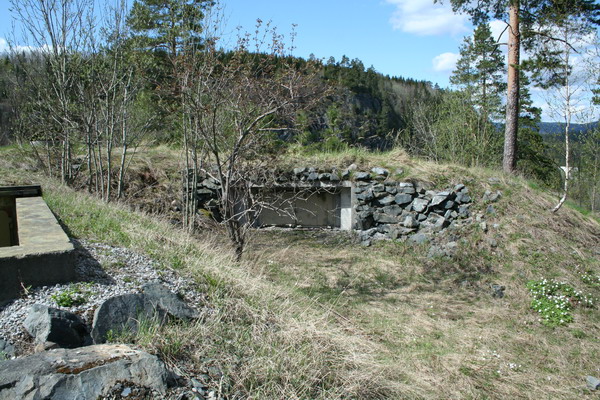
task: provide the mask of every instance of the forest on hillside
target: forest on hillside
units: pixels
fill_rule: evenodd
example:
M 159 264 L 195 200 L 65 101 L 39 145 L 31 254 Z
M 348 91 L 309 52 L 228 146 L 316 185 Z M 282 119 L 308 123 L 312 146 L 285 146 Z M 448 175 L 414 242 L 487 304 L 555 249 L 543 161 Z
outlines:
M 600 136 L 596 128 L 577 135 L 575 145 L 569 145 L 574 96 L 569 91 L 580 78 L 570 62 L 574 45 L 558 46 L 594 34 L 598 10 L 582 0 L 584 8 L 568 11 L 546 4 L 540 17 L 560 40 L 536 42 L 528 27 L 539 26 L 541 21 L 524 20 L 524 46 L 533 54 L 518 70 L 520 85 L 518 102 L 507 101 L 506 63 L 486 18 L 473 18 L 477 26 L 473 35 L 465 38 L 460 50 L 460 58 L 451 78 L 452 89 L 442 89 L 429 82 L 383 75 L 356 59 L 302 59 L 293 55 L 293 38 L 284 38 L 270 23 L 258 20 L 254 32 L 237 32 L 233 46 L 223 47 L 220 33 L 223 17 L 217 4 L 208 0 L 135 0 L 130 8 L 125 1 L 107 3 L 101 20 L 91 13 L 93 0 L 12 1 L 14 16 L 28 33 L 29 48 L 14 43 L 0 61 L 0 140 L 3 144 L 14 142 L 34 153 L 42 169 L 66 183 L 84 182 L 87 189 L 108 201 L 123 197 L 128 166 L 139 145 L 166 144 L 182 149 L 182 163 L 191 173 L 188 184 L 192 185 L 207 165 L 216 166 L 215 177 L 223 188 L 221 208 L 234 242 L 240 226 L 234 217 L 235 191 L 258 167 L 274 164 L 285 151 L 318 152 L 339 152 L 358 147 L 378 151 L 401 147 L 415 157 L 473 167 L 501 168 L 508 152 L 514 152 L 514 169 L 509 162 L 508 171 L 517 172 L 557 190 L 563 183 L 559 167 L 565 157 L 578 165 L 572 194 L 581 206 L 597 211 L 600 200 L 597 189 L 600 183 Z M 566 133 L 560 142 L 540 135 L 541 109 L 534 107 L 530 92 L 532 87 L 558 93 L 553 106 Z M 187 198 L 183 224 L 193 229 L 196 209 L 195 198 Z M 588 68 L 586 82 L 597 81 L 597 56 Z M 506 125 L 506 131 L 517 129 L 510 140 L 503 132 L 511 110 L 519 118 Z

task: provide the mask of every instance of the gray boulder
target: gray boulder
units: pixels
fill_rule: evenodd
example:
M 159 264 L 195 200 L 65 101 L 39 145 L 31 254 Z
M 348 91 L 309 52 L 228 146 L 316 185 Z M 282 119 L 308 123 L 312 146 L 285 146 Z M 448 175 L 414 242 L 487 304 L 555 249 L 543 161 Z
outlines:
M 429 204 L 429 200 L 420 198 L 417 198 L 413 200 L 412 205 L 412 209 L 417 212 L 420 213 L 424 212 Z
M 379 203 L 383 206 L 389 206 L 395 203 L 395 197 L 391 195 L 389 195 L 381 199 L 379 199 Z
M 373 215 L 374 220 L 379 223 L 384 224 L 394 224 L 398 223 L 398 218 L 395 216 L 389 215 L 384 213 L 380 213 L 378 212 Z
M 0 362 L 12 357 L 15 355 L 15 348 L 12 344 L 5 340 L 1 338 L 0 339 Z
M 185 320 L 196 319 L 200 316 L 195 310 L 188 305 L 176 294 L 160 283 L 155 282 L 147 284 L 142 287 L 143 294 L 145 295 L 146 301 L 151 303 L 154 309 L 162 310 L 170 317 Z
M 392 205 L 388 206 L 382 208 L 383 212 L 390 215 L 397 216 L 401 214 L 402 214 L 403 210 L 400 206 L 396 205 Z
M 443 208 L 447 210 L 449 210 L 455 207 L 456 203 L 455 202 L 451 200 L 447 200 L 444 204 L 443 202 Z
M 153 319 L 162 320 L 165 316 L 161 310 L 154 310 L 149 302 L 145 302 L 143 294 L 126 294 L 110 298 L 103 302 L 95 311 L 93 321 L 91 335 L 94 343 L 102 343 L 106 341 L 106 337 L 110 331 L 116 332 L 125 331 L 137 332 L 140 320 L 145 319 Z
M 30 309 L 29 313 L 23 324 L 27 332 L 35 339 L 35 344 L 42 344 L 46 342 L 52 342 L 61 347 L 70 348 L 79 347 L 90 343 L 87 327 L 81 318 L 74 314 L 66 311 L 38 304 L 34 304 Z
M 371 169 L 371 172 L 375 175 L 386 177 L 389 175 L 389 170 L 388 170 L 384 168 L 376 167 Z
M 421 227 L 430 231 L 434 232 L 438 232 L 442 230 L 449 225 L 449 221 L 442 216 L 437 214 L 431 213 L 426 220 L 421 222 Z
M 400 193 L 395 196 L 395 202 L 400 205 L 403 205 L 411 203 L 412 199 L 412 196 L 409 194 L 404 193 Z
M 370 179 L 370 174 L 366 172 L 357 172 L 355 175 L 355 179 L 359 181 L 365 181 Z
M 0 363 L 0 399 L 22 399 L 26 400 L 43 399 L 55 399 L 92 400 L 107 395 L 116 384 L 125 383 L 150 389 L 165 395 L 169 374 L 165 366 L 157 357 L 144 352 L 135 350 L 125 345 L 96 345 L 75 349 L 56 349 Z
M 460 205 L 458 211 L 458 215 L 463 218 L 468 218 L 471 214 L 469 205 Z
M 420 232 L 411 236 L 408 240 L 409 243 L 414 244 L 420 245 L 423 244 L 428 243 L 430 239 L 428 234 L 421 232 Z
M 369 190 L 364 191 L 361 193 L 356 195 L 356 199 L 360 201 L 366 202 L 372 200 L 374 197 L 374 195 L 371 189 L 367 189 Z
M 470 196 L 464 192 L 458 192 L 456 196 L 456 202 L 460 204 L 470 203 L 472 200 Z
M 401 193 L 410 194 L 414 194 L 417 192 L 416 191 L 413 184 L 410 182 L 400 182 L 398 186 L 398 192 Z
M 373 214 L 372 211 L 362 211 L 357 214 L 356 229 L 363 231 L 372 228 L 374 224 Z
M 373 192 L 384 192 L 385 190 L 385 185 L 381 184 L 374 184 L 372 188 Z
M 460 192 L 464 190 L 466 188 L 464 184 L 460 183 L 456 185 L 455 186 L 453 190 L 456 192 Z
M 409 214 L 404 217 L 401 224 L 405 227 L 408 228 L 418 228 L 419 224 L 419 223 L 413 214 Z
M 452 198 L 451 193 L 446 191 L 436 193 L 432 198 L 430 205 L 433 206 L 437 206 L 443 203 L 447 200 L 451 200 Z
M 293 171 L 294 175 L 296 175 L 298 176 L 304 173 L 307 169 L 306 167 L 296 167 L 298 168 L 294 168 Z
M 315 181 L 319 179 L 319 174 L 316 172 L 311 172 L 310 174 L 309 172 L 307 179 L 310 181 Z
M 597 378 L 592 376 L 587 376 L 586 380 L 587 384 L 587 387 L 593 390 L 599 390 L 600 388 L 600 379 Z
M 483 201 L 486 202 L 495 202 L 499 200 L 501 198 L 502 194 L 500 191 L 492 192 L 488 190 L 486 190 L 485 194 L 484 192 Z
M 170 317 L 185 320 L 197 318 L 198 314 L 175 294 L 159 283 L 145 285 L 142 289 L 144 293 L 134 294 L 128 294 L 112 297 L 103 302 L 95 311 L 93 321 L 91 335 L 94 343 L 103 343 L 109 331 L 119 332 L 124 330 L 133 332 L 137 332 L 140 321 L 147 320 L 162 324 Z
M 409 234 L 414 232 L 416 230 L 399 225 L 395 224 L 396 225 L 390 225 L 389 229 L 388 236 L 390 239 L 395 240 L 402 236 L 409 235 Z

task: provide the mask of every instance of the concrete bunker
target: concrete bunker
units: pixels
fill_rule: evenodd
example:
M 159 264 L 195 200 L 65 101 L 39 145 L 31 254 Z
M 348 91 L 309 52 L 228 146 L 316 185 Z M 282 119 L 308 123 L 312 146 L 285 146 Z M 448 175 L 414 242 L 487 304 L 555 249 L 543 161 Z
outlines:
M 262 208 L 258 216 L 256 225 L 260 227 L 270 226 L 291 227 L 326 228 L 332 228 L 344 230 L 351 230 L 353 225 L 352 215 L 351 186 L 349 182 L 341 182 L 340 185 L 332 185 L 325 187 L 282 187 L 271 189 L 269 193 L 263 194 L 263 202 L 269 205 Z
M 40 186 L 18 186 L 14 187 L 0 187 L 0 266 L 0 306 L 18 296 L 26 288 L 67 282 L 73 280 L 75 276 L 74 263 L 74 247 L 51 211 L 41 196 L 42 192 Z
M 240 195 L 240 201 L 236 205 L 236 213 L 242 218 L 251 217 L 254 227 L 268 226 L 320 228 L 329 228 L 358 231 L 363 244 L 370 243 L 371 239 L 405 240 L 418 232 L 426 235 L 435 234 L 451 226 L 457 227 L 471 216 L 470 208 L 472 200 L 467 187 L 460 183 L 442 190 L 433 190 L 433 183 L 403 178 L 403 172 L 400 168 L 392 174 L 385 168 L 375 167 L 368 171 L 361 171 L 352 165 L 344 170 L 299 167 L 289 171 L 273 171 L 265 177 L 250 182 L 252 196 Z M 212 215 L 220 223 L 219 212 L 220 182 L 206 171 L 201 171 L 195 189 L 197 207 Z M 256 208 L 256 201 L 262 204 Z

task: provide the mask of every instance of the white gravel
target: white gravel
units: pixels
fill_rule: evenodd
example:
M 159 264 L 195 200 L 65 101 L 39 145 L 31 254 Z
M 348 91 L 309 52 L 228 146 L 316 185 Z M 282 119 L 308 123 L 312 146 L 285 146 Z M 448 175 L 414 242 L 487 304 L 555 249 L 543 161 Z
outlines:
M 70 284 L 60 284 L 30 289 L 28 294 L 0 308 L 0 337 L 17 345 L 21 342 L 28 342 L 29 338 L 22 325 L 31 306 L 37 303 L 69 311 L 78 314 L 90 325 L 94 310 L 105 300 L 116 295 L 139 292 L 144 284 L 152 282 L 160 282 L 174 292 L 182 295 L 187 303 L 193 307 L 198 308 L 204 303 L 204 296 L 194 289 L 193 282 L 178 275 L 173 271 L 168 269 L 159 269 L 158 263 L 147 257 L 131 250 L 82 240 L 76 243 L 76 272 L 77 276 L 76 281 Z M 79 288 L 86 298 L 85 303 L 79 306 L 65 307 L 58 306 L 52 296 L 74 287 Z

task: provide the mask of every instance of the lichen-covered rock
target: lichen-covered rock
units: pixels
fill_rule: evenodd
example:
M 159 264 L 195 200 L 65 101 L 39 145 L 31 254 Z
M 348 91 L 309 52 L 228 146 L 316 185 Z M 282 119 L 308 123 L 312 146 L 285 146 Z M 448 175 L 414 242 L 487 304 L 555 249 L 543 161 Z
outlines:
M 43 399 L 55 399 L 94 400 L 105 395 L 118 383 L 130 383 L 134 385 L 148 388 L 164 395 L 166 391 L 169 374 L 165 366 L 157 357 L 144 352 L 135 350 L 125 345 L 95 345 L 74 349 L 56 349 L 0 363 L 0 399 L 22 399 L 26 400 Z

